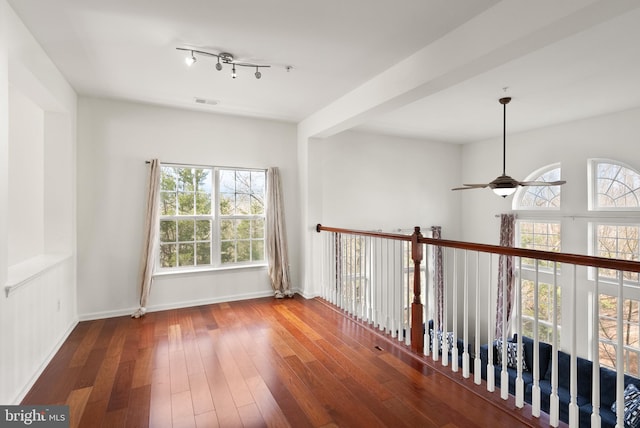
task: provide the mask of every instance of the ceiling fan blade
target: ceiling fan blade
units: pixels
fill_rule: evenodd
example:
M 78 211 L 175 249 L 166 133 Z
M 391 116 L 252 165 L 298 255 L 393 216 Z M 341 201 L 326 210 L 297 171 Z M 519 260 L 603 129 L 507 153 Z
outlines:
M 547 182 L 541 181 L 532 181 L 520 182 L 519 184 L 522 186 L 553 186 L 562 185 L 566 183 L 567 182 L 563 180 L 560 180 L 556 181 Z
M 464 184 L 462 185 L 466 187 L 459 187 L 451 189 L 453 190 L 458 190 L 475 189 L 484 188 L 490 185 L 488 184 Z

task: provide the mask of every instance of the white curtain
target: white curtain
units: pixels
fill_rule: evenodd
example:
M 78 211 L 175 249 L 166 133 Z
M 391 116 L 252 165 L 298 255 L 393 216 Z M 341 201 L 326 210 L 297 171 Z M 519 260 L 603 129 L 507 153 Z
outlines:
M 140 298 L 139 302 L 140 306 L 131 316 L 137 319 L 146 313 L 146 305 L 151 286 L 158 248 L 158 226 L 159 204 L 160 164 L 157 159 L 153 159 L 150 163 L 146 205 L 143 248 L 141 260 Z
M 279 171 L 277 167 L 272 167 L 267 170 L 267 201 L 266 226 L 267 234 L 266 238 L 268 267 L 268 272 L 274 292 L 275 298 L 293 297 L 290 283 L 288 254 L 286 234 L 284 214 L 284 208 Z

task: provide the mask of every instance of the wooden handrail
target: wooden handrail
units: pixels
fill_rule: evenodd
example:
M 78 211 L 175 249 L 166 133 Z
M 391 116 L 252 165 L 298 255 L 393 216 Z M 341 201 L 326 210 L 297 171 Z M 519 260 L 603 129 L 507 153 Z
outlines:
M 367 236 L 383 238 L 396 240 L 400 240 L 410 242 L 412 235 L 398 234 L 370 231 L 356 230 L 323 226 L 321 224 L 317 224 L 316 229 L 318 233 L 322 231 L 341 233 L 345 233 L 363 236 Z
M 640 262 L 584 255 L 517 248 L 467 242 L 429 238 L 421 237 L 418 242 L 423 244 L 481 252 L 498 254 L 543 260 L 586 266 L 624 271 L 640 272 Z M 353 234 L 358 235 L 400 240 L 411 242 L 412 235 L 394 234 L 370 231 L 365 231 L 328 227 L 318 224 L 316 228 L 317 232 L 324 231 Z

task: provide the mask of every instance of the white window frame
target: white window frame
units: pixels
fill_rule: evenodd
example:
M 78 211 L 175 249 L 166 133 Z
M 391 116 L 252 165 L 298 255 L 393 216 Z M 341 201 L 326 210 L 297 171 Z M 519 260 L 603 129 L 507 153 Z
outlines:
M 640 173 L 634 168 L 622 162 L 614 160 L 602 158 L 588 159 L 588 211 L 602 211 L 629 212 L 640 211 L 640 189 L 637 189 L 638 191 L 637 197 L 639 202 L 637 207 L 603 207 L 599 206 L 598 201 L 597 170 L 599 164 L 609 164 L 618 166 L 629 170 L 639 175 Z
M 168 267 L 162 267 L 160 263 L 160 251 L 156 259 L 155 275 L 221 270 L 267 266 L 266 249 L 266 213 L 268 208 L 266 201 L 266 169 L 186 164 L 170 163 L 161 163 L 160 167 L 186 168 L 211 170 L 211 214 L 191 215 L 178 215 L 177 210 L 175 215 L 164 216 L 160 214 L 156 229 L 160 231 L 160 221 L 171 219 L 175 221 L 183 220 L 211 220 L 210 255 L 211 263 L 206 265 L 196 265 Z M 226 170 L 260 172 L 265 174 L 264 214 L 220 216 L 220 187 L 219 170 Z M 248 219 L 253 220 L 262 219 L 264 223 L 264 234 L 263 238 L 264 244 L 264 260 L 243 262 L 221 263 L 221 231 L 220 222 L 224 219 Z M 158 239 L 158 249 L 161 243 Z

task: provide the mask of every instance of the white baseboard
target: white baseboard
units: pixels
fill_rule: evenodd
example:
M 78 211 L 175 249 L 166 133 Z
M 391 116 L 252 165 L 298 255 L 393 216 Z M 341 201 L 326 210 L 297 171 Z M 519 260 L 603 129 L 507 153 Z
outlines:
M 149 306 L 147 308 L 147 312 L 155 312 L 159 311 L 184 308 L 212 304 L 252 299 L 257 298 L 269 297 L 273 295 L 273 291 L 262 291 L 237 295 L 217 297 L 213 298 L 185 301 Z M 80 321 L 85 321 L 132 315 L 139 307 L 131 307 L 129 308 L 83 314 L 79 316 Z

